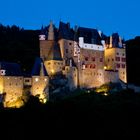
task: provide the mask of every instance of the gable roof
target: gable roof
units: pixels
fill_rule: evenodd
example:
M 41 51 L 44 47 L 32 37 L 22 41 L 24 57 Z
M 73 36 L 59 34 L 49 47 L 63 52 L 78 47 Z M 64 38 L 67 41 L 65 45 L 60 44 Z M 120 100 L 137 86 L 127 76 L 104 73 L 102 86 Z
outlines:
M 102 40 L 100 35 L 99 34 L 98 30 L 97 29 L 93 29 L 89 28 L 79 27 L 78 30 L 78 36 L 80 37 L 84 37 L 84 42 L 86 43 L 93 44 L 102 45 L 101 43 L 101 39 Z
M 36 58 L 33 68 L 31 74 L 31 76 L 39 76 L 43 75 L 44 76 L 48 76 L 48 74 L 45 67 L 41 58 Z
M 59 44 L 54 42 L 55 43 L 50 44 L 53 46 L 50 46 L 50 50 L 48 54 L 47 60 L 55 60 L 62 61 L 61 53 Z
M 68 22 L 67 24 L 62 22 L 60 22 L 59 25 L 59 33 L 58 38 L 61 39 L 61 38 L 70 40 L 74 40 L 74 32 L 72 28 L 70 28 L 70 24 Z
M 16 63 L 4 62 L 0 62 L 0 68 L 1 70 L 5 70 L 5 76 L 22 76 L 22 73 L 20 65 Z

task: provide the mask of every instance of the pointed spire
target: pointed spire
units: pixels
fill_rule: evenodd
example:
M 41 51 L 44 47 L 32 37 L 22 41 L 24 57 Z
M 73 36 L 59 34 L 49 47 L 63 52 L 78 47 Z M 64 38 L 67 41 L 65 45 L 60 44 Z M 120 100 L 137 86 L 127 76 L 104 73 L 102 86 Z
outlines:
M 48 34 L 48 40 L 54 40 L 54 31 L 53 22 L 51 20 L 50 23 Z
M 39 40 L 45 40 L 46 39 L 46 35 L 45 34 L 43 25 L 42 24 L 41 31 L 39 36 Z
M 44 33 L 44 28 L 42 23 L 41 31 L 41 35 L 45 34 Z

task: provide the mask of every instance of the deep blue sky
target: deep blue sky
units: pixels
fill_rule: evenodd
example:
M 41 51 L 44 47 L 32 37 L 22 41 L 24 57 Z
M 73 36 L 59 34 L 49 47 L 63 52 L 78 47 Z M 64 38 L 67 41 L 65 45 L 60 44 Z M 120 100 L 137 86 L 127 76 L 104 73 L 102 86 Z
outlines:
M 101 30 L 102 31 L 107 35 L 109 35 L 113 32 L 117 32 L 123 37 L 126 39 L 133 38 L 138 35 L 140 35 L 140 0 L 1 0 L 0 3 L 0 23 L 4 24 L 5 25 L 13 25 L 13 24 L 17 25 L 26 29 L 40 29 L 40 28 L 42 24 L 47 25 L 51 19 L 58 26 L 60 19 L 65 22 L 69 21 L 73 27 L 76 24 L 80 26 L 96 28 Z

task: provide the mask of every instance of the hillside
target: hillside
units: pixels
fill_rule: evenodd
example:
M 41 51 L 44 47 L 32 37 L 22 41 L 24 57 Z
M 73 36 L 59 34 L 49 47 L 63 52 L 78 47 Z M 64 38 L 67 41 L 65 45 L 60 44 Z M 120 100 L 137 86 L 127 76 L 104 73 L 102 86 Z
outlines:
M 0 119 L 6 123 L 1 124 L 1 128 L 7 128 L 0 132 L 6 131 L 9 135 L 6 136 L 11 139 L 19 139 L 21 138 L 26 139 L 31 137 L 33 139 L 37 136 L 41 139 L 51 136 L 51 138 L 58 137 L 62 138 L 63 137 L 68 138 L 66 137 L 85 136 L 87 138 L 92 137 L 90 138 L 98 137 L 98 139 L 108 137 L 108 136 L 113 138 L 117 136 L 121 136 L 121 138 L 125 137 L 131 137 L 135 138 L 139 133 L 139 129 L 136 128 L 139 127 L 140 123 L 139 119 L 140 115 L 140 95 L 135 93 L 132 91 L 123 91 L 120 93 L 118 93 L 107 96 L 100 95 L 93 92 L 91 93 L 86 93 L 73 97 L 55 102 L 49 102 L 45 105 L 39 104 L 37 97 L 31 97 L 28 102 L 23 108 L 17 109 L 1 109 L 0 114 Z

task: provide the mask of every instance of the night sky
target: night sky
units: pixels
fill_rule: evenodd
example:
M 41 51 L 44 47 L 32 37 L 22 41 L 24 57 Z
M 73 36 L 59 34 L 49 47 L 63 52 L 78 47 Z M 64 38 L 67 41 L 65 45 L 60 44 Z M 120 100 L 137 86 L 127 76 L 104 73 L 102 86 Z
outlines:
M 140 35 L 140 1 L 138 0 L 97 0 L 61 0 L 1 0 L 0 3 L 0 23 L 4 25 L 13 25 L 13 24 L 17 25 L 26 29 L 40 29 L 42 24 L 44 25 L 48 25 L 51 19 L 58 26 L 59 21 L 70 22 L 72 27 L 76 24 L 77 25 L 85 27 L 89 27 L 96 28 L 102 31 L 107 35 L 109 35 L 114 32 L 118 32 L 126 40 L 134 37 Z

